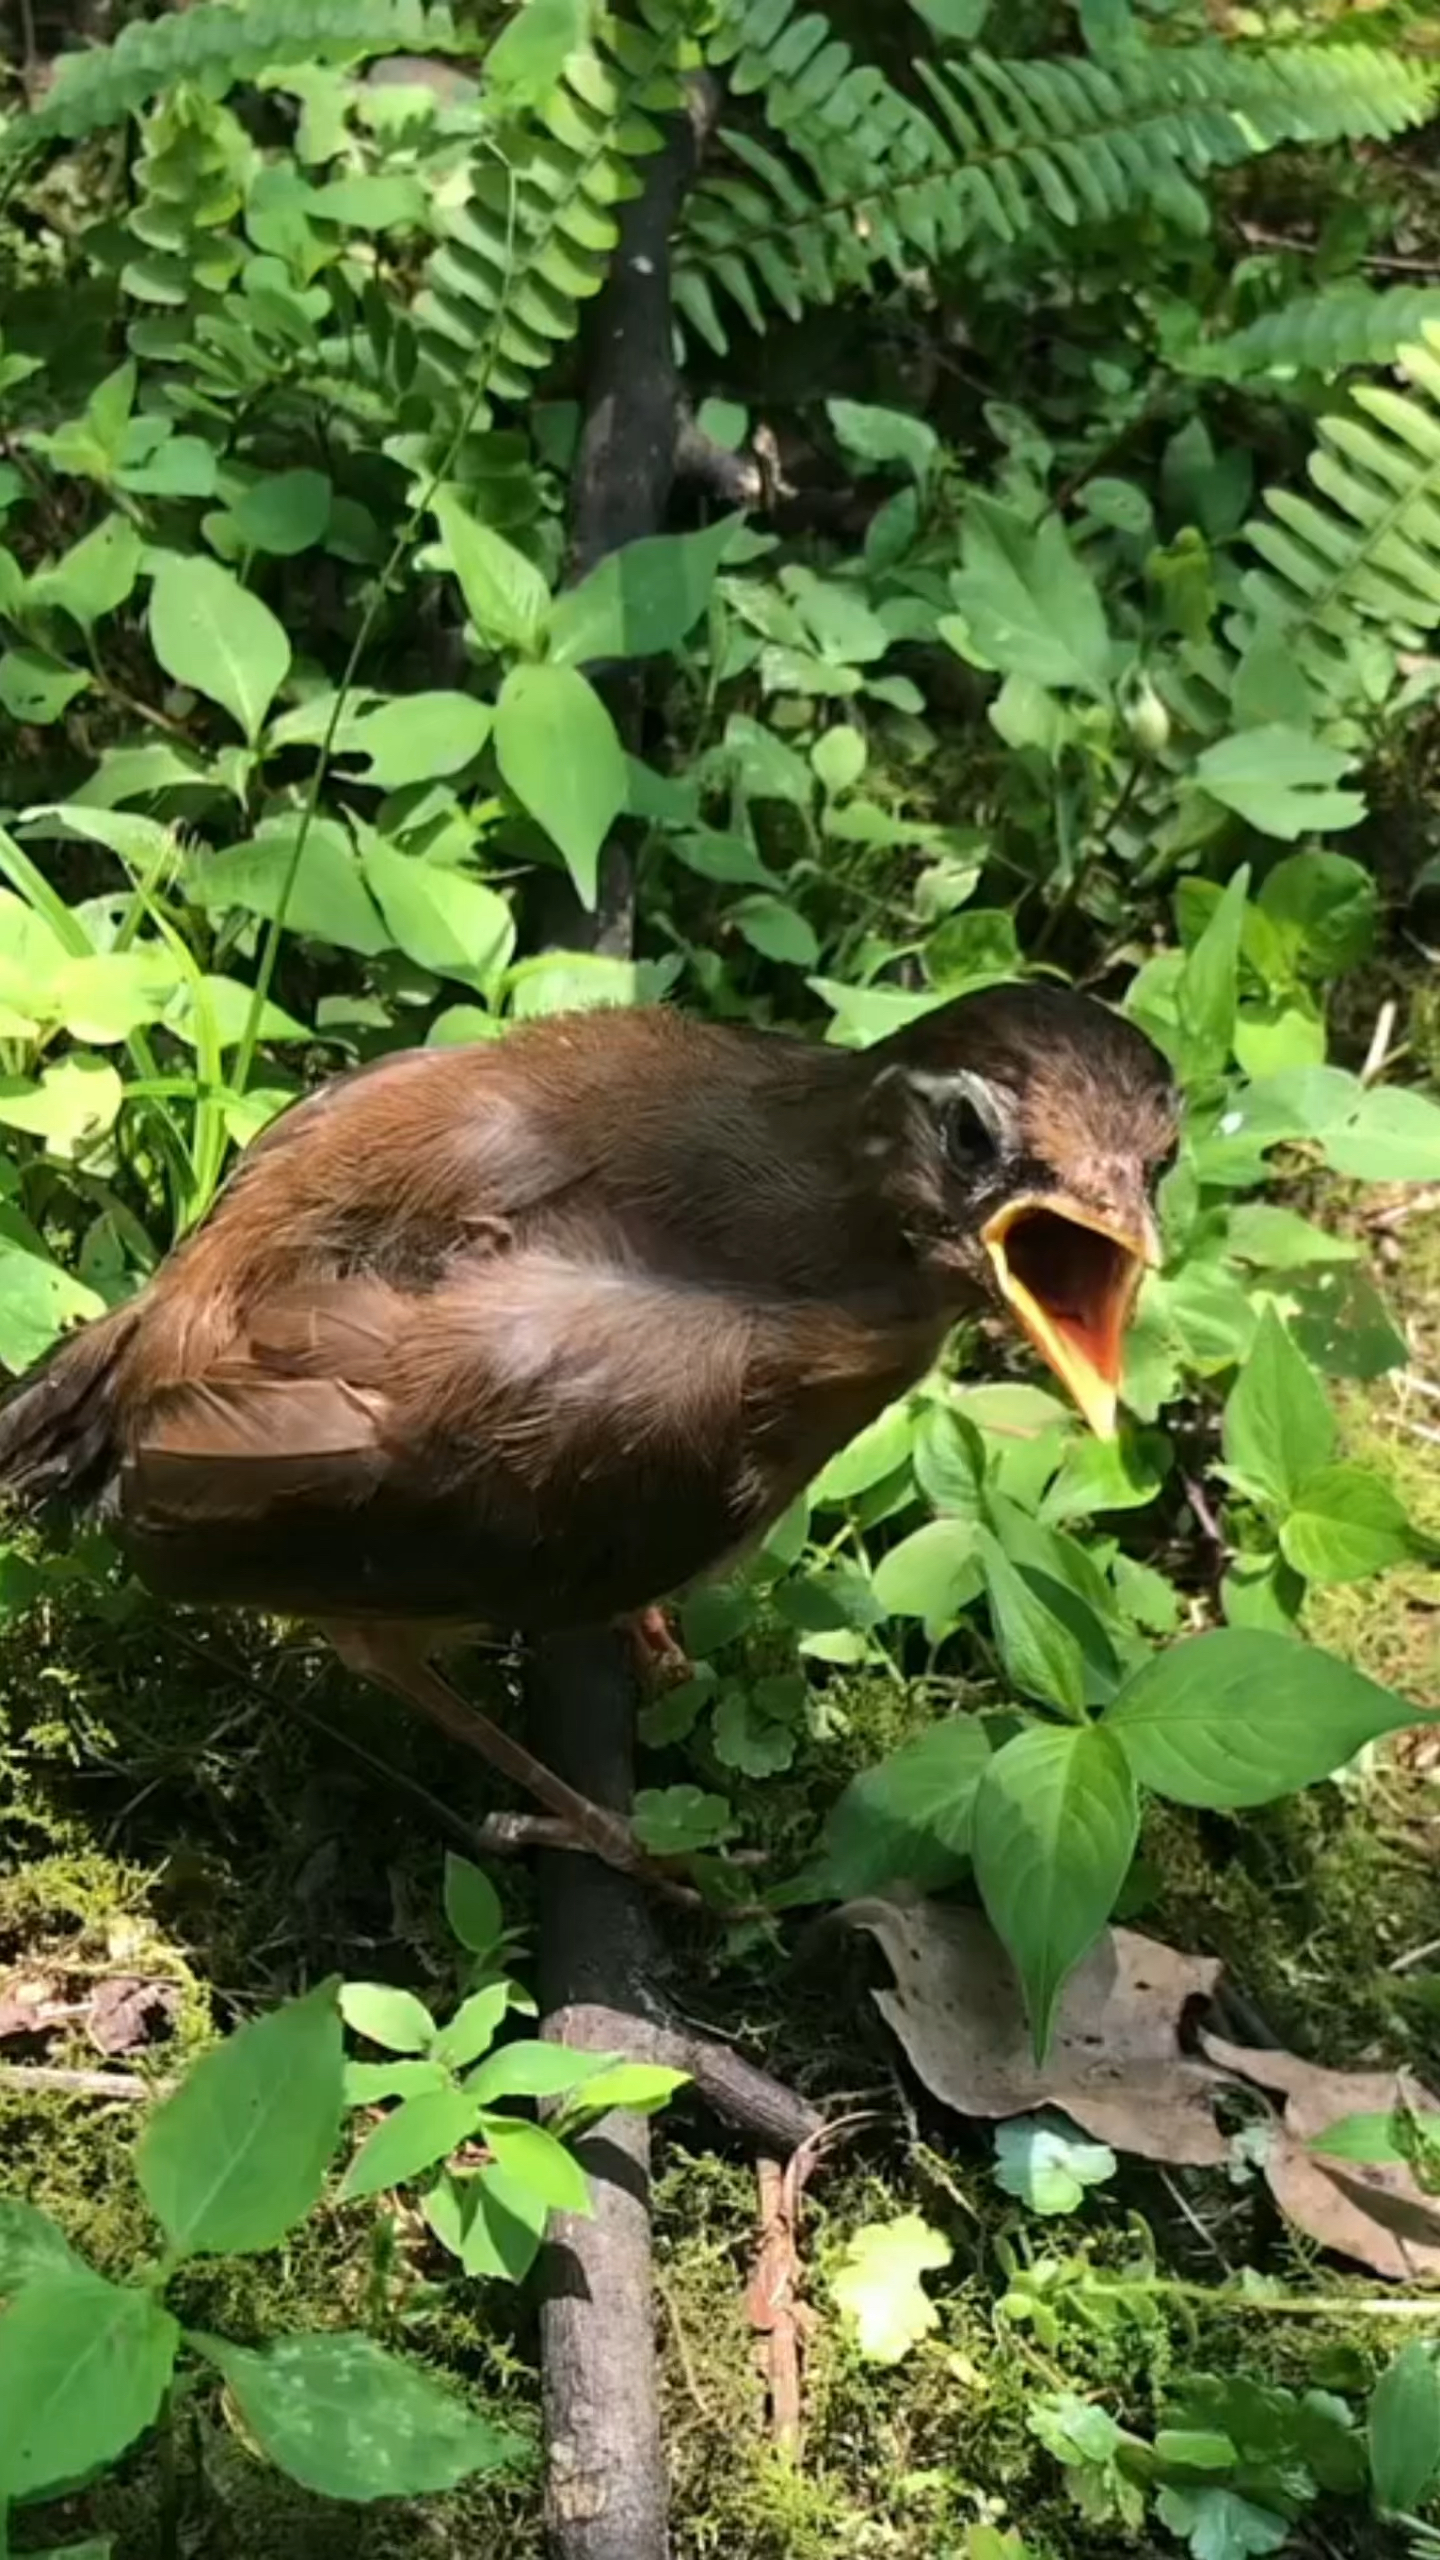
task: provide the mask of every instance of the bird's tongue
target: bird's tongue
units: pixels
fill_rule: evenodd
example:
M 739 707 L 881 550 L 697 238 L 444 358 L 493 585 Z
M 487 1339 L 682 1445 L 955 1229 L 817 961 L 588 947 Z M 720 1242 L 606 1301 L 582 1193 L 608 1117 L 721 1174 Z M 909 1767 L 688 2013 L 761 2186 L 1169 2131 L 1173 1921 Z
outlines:
M 1081 1213 L 1024 1203 L 1004 1210 L 984 1232 L 1002 1293 L 1028 1338 L 1061 1380 L 1098 1436 L 1111 1438 L 1115 1431 L 1125 1326 L 1142 1267 L 1142 1254 L 1130 1240 L 1098 1227 Z

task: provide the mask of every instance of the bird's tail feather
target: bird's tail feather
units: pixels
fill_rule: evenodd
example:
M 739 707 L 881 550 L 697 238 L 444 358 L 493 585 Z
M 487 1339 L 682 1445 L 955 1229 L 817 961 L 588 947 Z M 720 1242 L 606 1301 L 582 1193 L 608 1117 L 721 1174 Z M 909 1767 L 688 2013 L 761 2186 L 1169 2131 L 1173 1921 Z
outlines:
M 30 1510 L 55 1501 L 73 1511 L 100 1505 L 119 1461 L 115 1425 L 115 1393 L 119 1360 L 134 1331 L 136 1310 L 122 1306 L 62 1342 L 13 1385 L 0 1402 L 0 1501 Z

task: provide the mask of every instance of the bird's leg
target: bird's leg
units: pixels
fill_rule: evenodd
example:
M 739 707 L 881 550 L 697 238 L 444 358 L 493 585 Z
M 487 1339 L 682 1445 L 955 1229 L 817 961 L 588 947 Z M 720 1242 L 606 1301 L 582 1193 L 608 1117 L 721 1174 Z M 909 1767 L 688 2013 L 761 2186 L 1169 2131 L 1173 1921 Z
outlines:
M 666 1689 L 677 1686 L 693 1676 L 693 1666 L 676 1631 L 670 1612 L 660 1604 L 653 1604 L 633 1614 L 628 1623 L 633 1640 L 638 1670 L 642 1683 L 649 1689 Z
M 390 1623 L 365 1625 L 324 1622 L 323 1632 L 349 1669 L 396 1694 L 437 1724 L 451 1739 L 480 1754 L 561 1820 L 581 1844 L 607 1863 L 655 1885 L 670 1898 L 692 1906 L 701 1898 L 670 1876 L 638 1847 L 627 1823 L 614 1812 L 597 1805 L 571 1787 L 500 1726 L 471 1705 L 436 1668 L 409 1627 Z

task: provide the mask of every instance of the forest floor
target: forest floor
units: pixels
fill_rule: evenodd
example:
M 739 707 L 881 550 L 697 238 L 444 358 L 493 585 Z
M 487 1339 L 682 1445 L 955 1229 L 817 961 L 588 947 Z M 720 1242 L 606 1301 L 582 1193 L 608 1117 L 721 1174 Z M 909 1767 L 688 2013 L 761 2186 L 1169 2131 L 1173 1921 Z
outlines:
M 1073 2217 L 1037 2221 L 995 2187 L 989 2131 L 945 2117 L 905 2081 L 868 1992 L 874 1971 L 801 1923 L 774 1949 L 675 1937 L 670 1997 L 856 2126 L 810 2185 L 801 2238 L 810 2317 L 800 2463 L 771 2449 L 746 2297 L 756 2251 L 756 2172 L 682 2106 L 658 2138 L 659 2310 L 679 2560 L 821 2560 L 837 2553 L 946 2560 L 975 2521 L 1019 2522 L 1036 2553 L 1113 2551 L 1116 2527 L 1086 2523 L 1025 2416 L 1035 2390 L 1094 2392 L 1127 2424 L 1153 2425 L 1156 2394 L 1177 2371 L 1242 2369 L 1293 2384 L 1363 2382 L 1404 2333 L 1355 2307 L 1373 2286 L 1287 2236 L 1258 2180 L 1128 2164 Z M 438 1905 L 442 1850 L 462 1843 L 465 1788 L 443 1749 L 304 1645 L 240 1626 L 171 1619 L 117 1588 L 102 1615 L 87 1581 L 74 1607 L 12 1620 L 0 1653 L 0 2141 L 4 2186 L 49 2209 L 102 2266 L 120 2267 L 147 2245 L 143 2208 L 126 2166 L 145 2102 L 44 2088 L 34 2069 L 164 2073 L 188 2047 L 329 1971 L 436 1988 L 454 1969 Z M 1137 1925 L 1177 1946 L 1214 1955 L 1278 2039 L 1331 2066 L 1409 2063 L 1440 2091 L 1440 2001 L 1431 1964 L 1440 1932 L 1440 1758 L 1420 1734 L 1334 1784 L 1241 1820 L 1163 1814 L 1146 1842 L 1155 1890 Z M 177 2486 L 143 2448 L 65 2523 L 114 2534 L 116 2558 L 420 2560 L 420 2555 L 540 2552 L 537 2491 L 478 2482 L 446 2499 L 360 2510 L 326 2505 L 250 2457 L 205 2387 L 186 2406 Z M 321 2210 L 282 2255 L 187 2268 L 175 2308 L 244 2338 L 366 2317 L 535 2423 L 534 2341 L 524 2300 L 500 2287 L 444 2283 L 424 2229 L 362 2205 Z M 1354 1453 L 1383 1458 L 1418 1519 L 1440 1532 L 1440 1206 L 1376 1227 L 1368 1231 L 1411 1345 L 1409 1369 L 1343 1399 Z M 950 2268 L 929 2280 L 940 2323 L 893 2371 L 860 2362 L 837 2316 L 829 2282 L 850 2233 L 901 2212 L 918 2212 L 952 2244 Z M 1418 1568 L 1324 1598 L 1311 1632 L 1428 1707 L 1440 1709 L 1440 1575 Z M 1100 2326 L 1067 2316 L 1052 2348 L 996 2315 L 1005 2286 L 996 2241 L 1074 2266 L 1132 2261 L 1139 2218 L 1151 2236 L 1159 2289 Z M 852 1767 L 873 1759 L 923 1713 L 890 1683 L 848 1689 L 846 1730 L 752 1800 L 781 1869 Z M 96 2052 L 91 2001 L 103 1981 L 166 1984 L 167 2036 L 140 2054 Z M 1210 2287 L 1246 2265 L 1333 2299 L 1304 2321 L 1164 2294 L 1167 2278 Z M 1375 2551 L 1377 2526 L 1338 2506 L 1311 2551 Z M 527 1879 L 513 1868 L 501 1881 L 523 1923 Z

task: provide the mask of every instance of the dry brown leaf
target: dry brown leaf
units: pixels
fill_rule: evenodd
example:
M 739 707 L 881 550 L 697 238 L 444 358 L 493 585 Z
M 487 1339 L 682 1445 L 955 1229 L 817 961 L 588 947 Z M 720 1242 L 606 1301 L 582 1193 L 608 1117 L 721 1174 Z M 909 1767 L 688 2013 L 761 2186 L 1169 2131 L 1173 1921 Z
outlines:
M 96 1988 L 86 2024 L 91 2042 L 106 2056 L 137 2052 L 169 2030 L 180 2002 L 179 1986 L 167 1981 L 126 1976 L 105 1977 Z
M 1051 2048 L 1043 2064 L 1036 2064 L 1016 1978 L 1001 1944 L 981 1914 L 920 1899 L 870 1897 L 844 1906 L 840 1918 L 873 1934 L 890 1964 L 895 1987 L 873 1995 L 918 2076 L 938 2099 L 963 2115 L 1004 2119 L 1052 2103 L 1098 2140 L 1143 2157 L 1188 2165 L 1220 2165 L 1228 2154 L 1212 2112 L 1223 2074 L 1182 2052 L 1178 2030 L 1186 2003 L 1211 1996 L 1220 1968 L 1217 1960 L 1183 1955 L 1122 1927 L 1107 1931 L 1070 1977 L 1060 2001 Z
M 83 2005 L 66 2001 L 62 1984 L 54 1977 L 16 1972 L 0 1983 L 0 2039 L 44 2035 L 52 2025 L 80 2014 Z
M 1404 2164 L 1368 2165 L 1322 2157 L 1307 2147 L 1313 2137 L 1350 2115 L 1390 2114 L 1400 2100 L 1423 2112 L 1440 2112 L 1440 2102 L 1406 2072 L 1344 2073 L 1309 2064 L 1282 2050 L 1255 2050 L 1204 2033 L 1200 2039 L 1210 2059 L 1228 2073 L 1283 2097 L 1284 2105 L 1263 2169 L 1281 2213 L 1327 2247 L 1396 2282 L 1440 2277 L 1440 2200 L 1426 2196 Z

